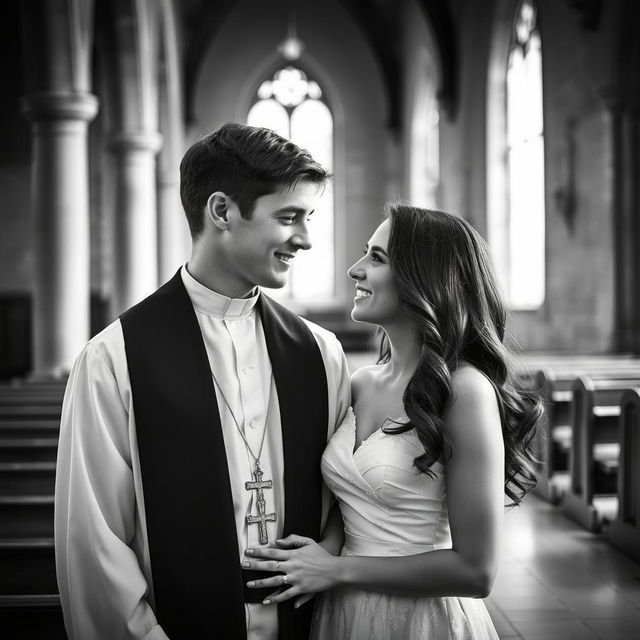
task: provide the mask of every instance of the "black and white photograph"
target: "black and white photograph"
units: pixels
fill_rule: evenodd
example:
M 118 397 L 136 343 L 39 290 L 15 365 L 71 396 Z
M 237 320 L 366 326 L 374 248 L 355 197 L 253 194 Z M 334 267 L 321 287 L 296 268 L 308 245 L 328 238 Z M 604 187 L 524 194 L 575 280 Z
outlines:
M 15 0 L 0 5 L 0 593 L 1 640 L 640 640 L 640 2 L 631 0 Z

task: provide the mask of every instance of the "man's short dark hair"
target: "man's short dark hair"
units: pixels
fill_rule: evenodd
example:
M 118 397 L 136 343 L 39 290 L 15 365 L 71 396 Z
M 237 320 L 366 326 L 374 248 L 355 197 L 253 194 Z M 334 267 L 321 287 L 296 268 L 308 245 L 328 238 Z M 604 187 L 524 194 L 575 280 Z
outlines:
M 295 185 L 301 181 L 308 181 L 323 187 L 331 176 L 308 152 L 269 129 L 253 127 L 236 123 L 228 123 L 197 141 L 185 153 L 180 166 L 180 194 L 192 237 L 199 235 L 204 225 L 204 209 L 209 196 L 216 191 L 222 191 L 236 202 L 243 218 L 250 218 L 257 198 Z

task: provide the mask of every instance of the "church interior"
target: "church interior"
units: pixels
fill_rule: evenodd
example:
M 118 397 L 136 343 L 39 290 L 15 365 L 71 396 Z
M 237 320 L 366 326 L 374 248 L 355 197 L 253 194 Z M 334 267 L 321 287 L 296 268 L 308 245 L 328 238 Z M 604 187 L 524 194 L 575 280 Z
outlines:
M 0 232 L 0 636 L 7 638 L 66 638 L 56 583 L 53 544 L 53 500 L 57 438 L 65 377 L 85 342 L 168 279 L 189 259 L 190 239 L 179 196 L 179 165 L 183 152 L 200 136 L 231 120 L 271 128 L 305 148 L 334 174 L 312 228 L 314 247 L 296 263 L 286 289 L 270 292 L 287 307 L 336 333 L 353 369 L 376 360 L 373 333 L 350 319 L 354 290 L 347 271 L 384 215 L 384 203 L 400 200 L 456 213 L 470 221 L 487 241 L 509 310 L 509 340 L 521 384 L 541 391 L 547 412 L 536 437 L 539 484 L 521 506 L 507 511 L 501 565 L 487 604 L 501 640 L 630 640 L 640 637 L 640 40 L 640 4 L 631 0 L 63 0 L 25 0 L 1 5 Z

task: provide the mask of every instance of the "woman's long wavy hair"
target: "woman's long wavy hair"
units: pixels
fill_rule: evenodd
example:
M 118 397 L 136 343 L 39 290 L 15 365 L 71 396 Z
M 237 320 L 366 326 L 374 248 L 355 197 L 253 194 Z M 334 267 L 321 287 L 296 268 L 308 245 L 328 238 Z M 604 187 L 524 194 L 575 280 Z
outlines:
M 505 494 L 516 505 L 536 483 L 535 460 L 531 450 L 537 422 L 543 412 L 540 400 L 534 393 L 516 387 L 509 373 L 509 355 L 504 344 L 506 314 L 492 269 L 486 243 L 469 223 L 458 216 L 435 210 L 426 210 L 402 204 L 393 204 L 386 207 L 391 226 L 388 247 L 389 261 L 403 309 L 419 329 L 422 340 L 420 361 L 404 392 L 403 403 L 409 422 L 387 430 L 392 433 L 400 433 L 415 427 L 425 452 L 413 461 L 420 471 L 431 474 L 429 467 L 440 458 L 447 460 L 451 454 L 451 445 L 446 435 L 442 417 L 452 398 L 451 376 L 460 363 L 467 362 L 479 370 L 493 383 L 501 416 L 505 455 Z M 379 363 L 388 362 L 391 356 L 388 338 L 382 333 Z

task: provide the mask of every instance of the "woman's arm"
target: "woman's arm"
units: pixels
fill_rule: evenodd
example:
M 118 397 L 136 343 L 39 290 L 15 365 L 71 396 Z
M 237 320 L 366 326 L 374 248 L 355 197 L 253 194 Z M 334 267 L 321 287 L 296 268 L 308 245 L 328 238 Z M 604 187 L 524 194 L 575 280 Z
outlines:
M 504 453 L 500 418 L 493 385 L 481 374 L 471 367 L 462 367 L 453 377 L 453 401 L 445 417 L 446 428 L 452 447 L 452 455 L 446 465 L 447 483 L 447 499 L 452 538 L 452 548 L 403 557 L 332 557 L 309 539 L 295 537 L 298 548 L 293 551 L 262 549 L 253 554 L 273 561 L 251 562 L 252 568 L 285 571 L 290 589 L 272 598 L 272 602 L 279 602 L 304 592 L 319 591 L 339 585 L 351 585 L 382 592 L 431 597 L 458 596 L 485 597 L 490 591 L 497 567 L 504 500 Z M 282 576 L 257 581 L 255 586 L 281 586 Z
M 344 540 L 344 529 L 340 509 L 335 501 L 330 510 L 327 521 L 323 530 L 322 538 L 318 546 L 332 556 L 337 556 L 340 554 Z M 282 540 L 276 540 L 276 544 L 284 549 L 295 549 L 307 546 L 313 540 L 297 536 L 290 536 Z M 310 600 L 318 590 L 301 592 L 302 595 L 294 602 L 294 608 L 298 608 Z M 281 592 L 279 591 L 268 597 L 273 598 Z

